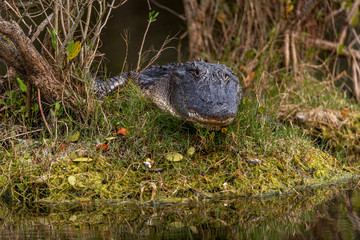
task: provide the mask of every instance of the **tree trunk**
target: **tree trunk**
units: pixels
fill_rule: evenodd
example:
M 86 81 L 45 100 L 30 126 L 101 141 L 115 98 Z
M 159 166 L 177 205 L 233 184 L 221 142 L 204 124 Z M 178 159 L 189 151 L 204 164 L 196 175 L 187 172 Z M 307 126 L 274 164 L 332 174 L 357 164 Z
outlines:
M 40 89 L 42 95 L 47 99 L 52 99 L 56 101 L 62 100 L 67 104 L 74 106 L 76 105 L 75 99 L 71 96 L 70 91 L 61 76 L 60 71 L 51 66 L 36 49 L 29 38 L 25 34 L 23 31 L 15 21 L 7 21 L 0 18 L 0 58 L 6 62 L 10 66 L 14 67 L 17 71 L 21 73 L 36 87 Z
M 205 12 L 206 8 L 204 6 L 208 5 L 207 0 L 203 0 L 201 5 L 197 0 L 183 0 L 185 13 L 187 22 L 189 38 L 189 60 L 200 57 L 202 53 L 205 49 L 203 36 L 205 16 Z

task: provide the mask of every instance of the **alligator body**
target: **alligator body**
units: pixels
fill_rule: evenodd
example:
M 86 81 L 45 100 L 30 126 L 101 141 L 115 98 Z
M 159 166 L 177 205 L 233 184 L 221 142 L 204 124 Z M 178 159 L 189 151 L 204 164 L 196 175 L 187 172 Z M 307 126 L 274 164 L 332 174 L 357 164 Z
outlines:
M 128 79 L 133 79 L 138 87 L 140 87 L 143 93 L 153 101 L 157 106 L 173 115 L 184 119 L 191 122 L 210 129 L 218 130 L 232 123 L 237 113 L 239 105 L 243 96 L 238 77 L 233 73 L 231 69 L 224 65 L 205 62 L 201 60 L 196 60 L 182 64 L 170 64 L 162 66 L 152 66 L 138 73 L 134 72 L 125 72 L 109 79 L 105 82 L 95 81 L 96 85 L 97 95 L 101 98 L 115 90 L 119 87 L 126 83 Z

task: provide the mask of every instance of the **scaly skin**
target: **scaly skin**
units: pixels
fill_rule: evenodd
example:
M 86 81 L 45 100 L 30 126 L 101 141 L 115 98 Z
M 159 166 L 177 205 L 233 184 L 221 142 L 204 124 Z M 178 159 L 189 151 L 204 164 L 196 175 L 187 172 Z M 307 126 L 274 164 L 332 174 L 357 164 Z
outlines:
M 151 99 L 157 106 L 173 115 L 184 119 L 193 123 L 198 123 L 202 126 L 214 130 L 218 130 L 232 123 L 236 115 L 243 96 L 238 77 L 227 66 L 215 63 L 208 63 L 201 60 L 196 60 L 182 64 L 170 64 L 162 66 L 153 66 L 146 69 L 139 73 L 133 72 L 122 73 L 110 79 L 106 82 L 102 82 L 96 81 L 96 85 L 97 95 L 101 98 L 126 83 L 128 79 L 133 79 L 145 95 Z

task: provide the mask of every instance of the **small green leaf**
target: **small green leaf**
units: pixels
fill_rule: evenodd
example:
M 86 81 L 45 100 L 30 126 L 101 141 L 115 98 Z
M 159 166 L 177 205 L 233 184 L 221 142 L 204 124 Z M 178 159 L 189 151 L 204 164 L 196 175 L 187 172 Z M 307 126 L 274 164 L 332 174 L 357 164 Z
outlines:
M 52 109 L 50 109 L 50 112 L 53 117 L 57 116 L 56 115 L 55 111 Z
M 68 179 L 69 184 L 73 186 L 75 186 L 76 182 L 76 180 L 75 176 L 69 176 Z
M 117 137 L 107 137 L 109 138 L 105 138 L 105 140 L 109 141 L 117 139 Z
M 168 161 L 175 162 L 181 161 L 183 158 L 183 156 L 181 154 L 177 153 L 168 153 L 165 157 Z
M 173 222 L 172 222 L 168 225 L 174 228 L 180 228 L 184 227 L 184 223 L 177 221 Z
M 263 114 L 265 110 L 264 106 L 260 106 L 258 112 L 261 114 Z
M 74 41 L 71 41 L 68 45 L 67 49 L 67 53 L 69 53 L 72 49 L 74 45 Z
M 195 148 L 194 147 L 190 147 L 187 151 L 187 155 L 192 156 L 195 152 Z
M 351 27 L 352 25 L 353 27 L 358 25 L 359 23 L 359 11 L 357 8 L 353 18 L 350 23 Z
M 21 183 L 19 183 L 15 185 L 20 189 L 18 190 L 25 191 L 26 187 L 25 184 Z
M 0 186 L 5 186 L 6 183 L 9 183 L 9 181 L 8 181 L 6 176 L 0 176 Z
M 194 226 L 189 226 L 189 228 L 193 234 L 198 234 L 198 231 L 196 227 Z
M 337 54 L 340 55 L 343 53 L 344 44 L 342 43 L 340 44 L 339 45 L 337 49 Z
M 75 41 L 77 42 L 72 42 L 68 45 L 67 49 L 68 55 L 67 59 L 70 60 L 76 57 L 79 53 L 81 49 L 81 45 L 80 41 Z
M 55 29 L 54 30 L 53 28 L 51 32 L 48 28 L 46 28 L 51 38 L 52 46 L 55 51 L 56 54 L 56 43 L 57 33 Z
M 60 104 L 59 103 L 55 103 L 55 109 L 58 111 L 60 108 Z
M 82 158 L 77 158 L 72 161 L 75 162 L 90 162 L 94 160 L 92 158 L 84 157 L 80 157 Z
M 21 90 L 24 92 L 28 91 L 27 90 L 27 87 L 22 81 L 20 78 L 17 78 L 17 81 Z
M 77 216 L 76 215 L 72 215 L 69 219 L 69 221 L 74 222 L 77 220 Z
M 65 142 L 74 142 L 78 141 L 80 136 L 80 132 L 78 131 L 77 131 L 74 133 L 65 140 Z

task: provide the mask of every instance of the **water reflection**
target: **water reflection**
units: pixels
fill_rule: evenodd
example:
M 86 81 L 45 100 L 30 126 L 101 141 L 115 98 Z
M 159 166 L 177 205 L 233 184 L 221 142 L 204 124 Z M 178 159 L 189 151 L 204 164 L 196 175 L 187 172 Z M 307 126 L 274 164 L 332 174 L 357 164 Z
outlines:
M 260 199 L 221 199 L 208 201 L 181 203 L 163 203 L 139 205 L 132 203 L 113 203 L 99 204 L 95 203 L 77 204 L 59 204 L 55 205 L 41 204 L 30 206 L 10 206 L 4 203 L 0 204 L 0 239 L 141 239 L 145 238 L 150 239 L 359 239 L 360 220 L 359 216 L 360 200 L 360 189 L 349 191 L 340 191 L 332 189 L 325 190 L 316 190 L 282 198 Z
M 351 191 L 345 191 L 323 204 L 319 205 L 316 209 L 309 225 L 303 231 L 293 235 L 294 236 L 287 238 L 292 240 L 305 239 L 360 239 L 360 189 L 356 189 Z

